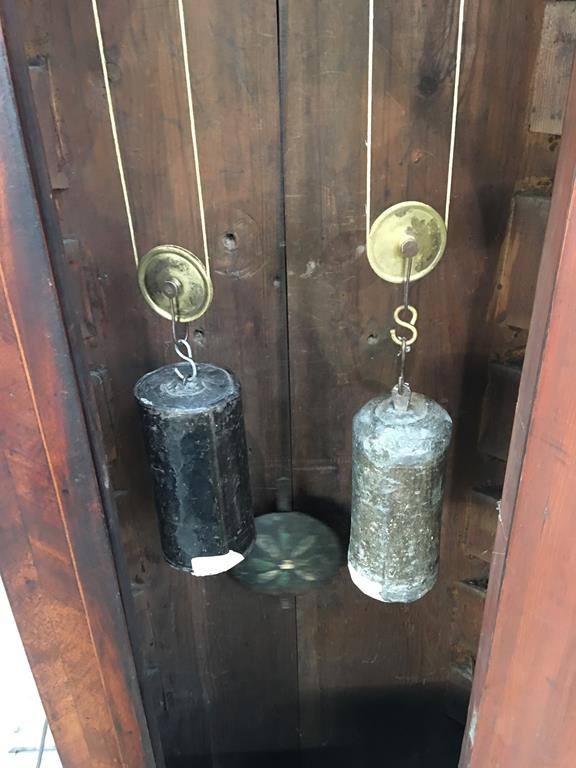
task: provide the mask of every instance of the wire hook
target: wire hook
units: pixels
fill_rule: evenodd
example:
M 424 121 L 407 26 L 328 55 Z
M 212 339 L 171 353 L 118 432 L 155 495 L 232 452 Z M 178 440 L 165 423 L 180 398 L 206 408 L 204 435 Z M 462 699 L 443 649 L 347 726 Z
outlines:
M 415 325 L 418 318 L 418 311 L 412 305 L 398 306 L 393 313 L 395 322 L 401 327 L 410 331 L 410 336 L 406 337 L 398 335 L 395 328 L 390 330 L 390 335 L 392 339 L 397 345 L 402 346 L 404 342 L 410 347 L 414 344 L 418 337 L 418 331 Z M 410 320 L 408 321 L 402 320 L 400 315 L 405 310 L 410 313 Z
M 397 391 L 401 397 L 411 389 L 405 379 L 406 356 L 418 337 L 418 331 L 416 327 L 418 312 L 415 307 L 409 304 L 409 290 L 413 259 L 419 251 L 418 242 L 412 237 L 408 237 L 400 246 L 401 252 L 406 257 L 403 285 L 403 303 L 394 310 L 393 316 L 396 324 L 410 332 L 410 336 L 399 335 L 396 329 L 390 329 L 390 335 L 394 343 L 402 348 L 398 354 L 400 358 L 400 368 L 397 387 Z M 404 311 L 410 314 L 410 320 L 403 320 L 401 316 Z
M 183 338 L 175 340 L 175 352 L 181 359 L 190 364 L 192 371 L 191 375 L 186 376 L 177 368 L 174 369 L 179 378 L 185 383 L 187 382 L 189 378 L 194 378 L 197 374 L 197 366 L 192 357 L 192 350 L 189 342 Z M 184 347 L 184 352 L 180 349 Z
M 170 301 L 172 332 L 172 337 L 176 354 L 191 366 L 191 373 L 187 375 L 182 373 L 179 368 L 174 368 L 175 372 L 182 382 L 185 383 L 191 378 L 195 378 L 197 374 L 197 367 L 192 355 L 192 349 L 188 340 L 189 334 L 189 324 L 185 324 L 185 332 L 183 337 L 178 337 L 177 325 L 178 321 L 177 298 L 181 288 L 180 283 L 175 279 L 165 281 L 163 288 L 164 293 Z

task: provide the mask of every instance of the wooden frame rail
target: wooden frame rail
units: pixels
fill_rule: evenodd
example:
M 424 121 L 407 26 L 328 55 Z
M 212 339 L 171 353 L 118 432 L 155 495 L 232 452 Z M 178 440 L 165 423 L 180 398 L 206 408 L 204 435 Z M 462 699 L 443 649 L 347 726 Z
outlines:
M 576 764 L 576 407 L 576 346 L 574 339 L 576 316 L 576 78 L 573 74 L 546 236 L 502 502 L 466 736 L 460 763 L 462 768 L 569 768 Z
M 0 31 L 0 301 L 0 487 L 2 510 L 0 517 L 0 570 L 64 766 L 146 768 L 156 766 L 144 713 L 107 526 L 78 389 L 60 309 L 18 112 L 4 36 Z

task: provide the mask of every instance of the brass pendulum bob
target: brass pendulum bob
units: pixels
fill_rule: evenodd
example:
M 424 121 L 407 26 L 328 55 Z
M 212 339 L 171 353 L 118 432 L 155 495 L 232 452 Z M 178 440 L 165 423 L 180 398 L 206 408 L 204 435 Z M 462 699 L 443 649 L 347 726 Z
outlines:
M 250 590 L 271 595 L 292 596 L 305 593 L 323 586 L 335 575 L 342 563 L 342 548 L 335 532 L 325 524 L 306 514 L 290 510 L 288 484 L 285 478 L 280 478 L 278 488 L 278 511 L 256 517 L 256 542 L 244 561 L 231 571 L 231 575 Z

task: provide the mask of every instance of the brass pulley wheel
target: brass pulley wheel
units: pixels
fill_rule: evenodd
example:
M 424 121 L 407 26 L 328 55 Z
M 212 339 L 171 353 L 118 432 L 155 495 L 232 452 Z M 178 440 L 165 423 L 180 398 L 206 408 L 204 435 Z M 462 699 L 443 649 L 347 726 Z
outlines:
M 141 260 L 138 269 L 139 287 L 147 303 L 162 317 L 172 320 L 170 293 L 166 291 L 166 285 L 171 284 L 175 289 L 173 293 L 176 309 L 176 320 L 180 323 L 188 323 L 198 318 L 204 314 L 212 301 L 213 291 L 211 280 L 203 263 L 197 256 L 182 247 L 171 245 L 161 245 L 148 252 Z
M 444 254 L 447 236 L 445 223 L 441 215 L 429 205 L 414 201 L 407 201 L 395 205 L 387 209 L 374 221 L 369 234 L 367 245 L 367 255 L 370 264 L 377 275 L 388 282 L 401 284 L 405 279 L 407 257 L 411 258 L 410 283 L 418 280 L 430 273 L 438 263 Z

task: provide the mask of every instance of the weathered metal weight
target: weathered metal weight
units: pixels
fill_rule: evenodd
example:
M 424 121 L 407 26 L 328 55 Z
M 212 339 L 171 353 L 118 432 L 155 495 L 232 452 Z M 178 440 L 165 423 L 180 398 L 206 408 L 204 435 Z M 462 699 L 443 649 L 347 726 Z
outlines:
M 399 403 L 397 391 L 391 396 L 374 398 L 356 413 L 353 423 L 353 477 L 351 538 L 349 552 L 349 569 L 352 580 L 366 594 L 381 601 L 407 603 L 417 600 L 431 589 L 437 579 L 445 461 L 451 433 L 451 419 L 445 410 L 434 401 L 419 394 L 412 393 L 407 404 Z
M 355 416 L 353 423 L 351 533 L 348 557 L 349 572 L 353 581 L 362 592 L 380 601 L 407 603 L 417 600 L 429 591 L 436 581 L 438 569 L 444 473 L 452 423 L 449 415 L 439 404 L 421 394 L 413 393 L 404 378 L 405 358 L 419 335 L 416 328 L 417 310 L 407 302 L 410 282 L 422 277 L 433 269 L 443 254 L 446 238 L 444 223 L 438 214 L 428 206 L 420 203 L 403 203 L 385 211 L 373 224 L 368 242 L 368 257 L 376 273 L 386 281 L 404 284 L 404 301 L 394 312 L 395 321 L 403 331 L 391 330 L 392 340 L 399 346 L 401 362 L 399 379 L 391 394 L 370 400 Z M 402 319 L 405 312 L 410 319 Z
M 175 373 L 175 365 L 166 366 L 145 375 L 135 386 L 135 395 L 140 407 L 152 475 L 164 557 L 172 565 L 199 575 L 222 572 L 238 564 L 253 542 L 255 534 L 250 495 L 247 454 L 239 383 L 230 372 L 214 365 L 198 364 L 196 376 L 184 382 Z M 180 363 L 176 368 L 184 373 L 188 364 Z
M 198 576 L 210 575 L 229 570 L 242 561 L 256 537 L 250 494 L 247 452 L 239 383 L 231 372 L 218 366 L 193 361 L 187 335 L 179 338 L 176 331 L 178 321 L 187 323 L 203 314 L 211 300 L 212 290 L 208 272 L 193 254 L 174 246 L 163 246 L 148 253 L 139 265 L 140 286 L 147 301 L 162 316 L 171 318 L 175 350 L 184 362 L 162 367 L 143 376 L 135 386 L 135 396 L 140 408 L 153 481 L 163 554 L 169 564 Z

